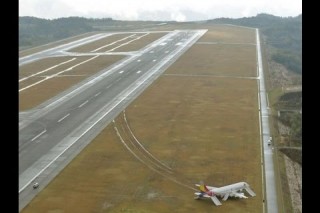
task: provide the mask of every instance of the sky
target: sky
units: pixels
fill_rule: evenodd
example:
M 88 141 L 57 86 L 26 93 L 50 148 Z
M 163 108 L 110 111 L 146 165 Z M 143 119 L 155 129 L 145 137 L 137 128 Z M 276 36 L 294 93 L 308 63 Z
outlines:
M 224 17 L 227 18 L 238 18 L 255 16 L 260 13 L 266 13 L 283 17 L 296 16 L 302 13 L 302 0 L 157 0 L 159 1 L 151 0 L 19 0 L 19 16 L 32 16 L 40 18 L 51 19 L 74 16 L 89 18 L 111 18 L 117 20 L 140 20 L 163 21 L 195 21 L 212 19 Z

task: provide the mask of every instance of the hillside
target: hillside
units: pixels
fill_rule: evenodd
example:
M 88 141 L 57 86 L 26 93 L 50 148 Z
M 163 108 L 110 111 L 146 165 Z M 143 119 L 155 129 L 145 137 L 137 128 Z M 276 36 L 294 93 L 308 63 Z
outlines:
M 302 14 L 296 17 L 286 17 L 288 18 L 279 17 L 267 14 L 258 14 L 257 16 L 253 17 L 235 19 L 225 18 L 221 18 L 207 21 L 210 23 L 231 24 L 259 28 L 264 36 L 266 44 L 272 47 L 272 59 L 277 62 L 283 65 L 290 71 L 300 74 L 302 73 Z
M 21 50 L 37 46 L 51 42 L 74 36 L 88 32 L 99 31 L 118 31 L 135 30 L 141 28 L 147 28 L 147 27 L 162 22 L 136 21 L 125 21 L 113 20 L 110 18 L 105 18 L 99 19 L 76 17 L 61 18 L 50 20 L 33 17 L 19 17 L 19 50 Z
M 162 22 L 148 21 L 124 21 L 114 20 L 110 18 L 96 19 L 92 19 L 77 17 L 60 18 L 51 20 L 43 19 L 32 17 L 19 17 L 19 50 L 20 50 L 40 45 L 50 42 L 55 41 L 87 32 L 103 30 L 131 30 L 139 28 L 146 28 L 151 25 Z M 206 21 L 209 23 L 218 23 L 239 25 L 259 28 L 261 31 L 265 38 L 265 42 L 271 46 L 271 56 L 273 60 L 285 66 L 290 71 L 300 74 L 302 73 L 302 16 L 284 18 L 266 14 L 258 14 L 257 16 L 237 19 L 221 18 Z

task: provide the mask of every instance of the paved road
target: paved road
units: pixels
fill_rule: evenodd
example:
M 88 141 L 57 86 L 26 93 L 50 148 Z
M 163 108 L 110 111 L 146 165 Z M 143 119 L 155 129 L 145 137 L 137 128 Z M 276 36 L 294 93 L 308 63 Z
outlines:
M 41 189 L 83 148 L 134 99 L 148 86 L 172 63 L 197 40 L 207 31 L 204 30 L 192 30 L 188 31 L 174 31 L 149 45 L 135 55 L 130 56 L 116 64 L 104 70 L 81 84 L 76 86 L 71 90 L 39 106 L 38 108 L 25 113 L 21 113 L 19 117 L 19 211 L 36 195 L 37 190 L 32 190 L 32 182 L 37 181 L 40 185 L 39 189 Z M 36 56 L 44 57 L 47 53 Z M 54 51 L 50 53 L 55 54 Z
M 274 170 L 273 157 L 273 152 L 272 147 L 268 145 L 268 141 L 270 136 L 271 136 L 270 132 L 269 123 L 269 107 L 267 101 L 267 96 L 265 86 L 264 76 L 262 62 L 260 42 L 259 34 L 259 30 L 256 28 L 257 49 L 258 59 L 258 72 L 259 82 L 260 104 L 261 127 L 263 144 L 264 164 L 265 174 L 266 196 L 267 212 L 273 213 L 277 213 L 278 211 L 277 199 L 276 186 Z

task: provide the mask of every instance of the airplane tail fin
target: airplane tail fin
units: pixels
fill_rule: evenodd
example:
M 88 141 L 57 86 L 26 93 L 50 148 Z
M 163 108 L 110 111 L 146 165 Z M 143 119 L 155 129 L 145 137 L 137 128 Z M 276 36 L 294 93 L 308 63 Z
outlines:
M 207 187 L 205 186 L 207 185 L 202 184 L 200 185 L 199 186 L 201 192 L 205 192 L 205 193 L 209 191 Z

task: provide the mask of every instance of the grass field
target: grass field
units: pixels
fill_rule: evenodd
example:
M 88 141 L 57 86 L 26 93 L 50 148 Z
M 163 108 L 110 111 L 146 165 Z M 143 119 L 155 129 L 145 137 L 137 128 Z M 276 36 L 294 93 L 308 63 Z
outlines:
M 19 57 L 23 57 L 29 55 L 45 50 L 49 48 L 52 48 L 63 44 L 77 40 L 83 38 L 91 36 L 95 34 L 97 34 L 97 32 L 87 32 L 89 33 L 80 34 L 82 35 L 74 36 L 69 38 L 54 42 L 44 45 L 39 46 L 32 48 L 20 51 L 19 52 Z
M 109 66 L 117 61 L 125 57 L 123 56 L 99 56 L 93 60 L 89 61 L 78 66 L 77 65 L 93 57 L 83 56 L 85 57 L 76 57 L 76 60 L 51 69 L 47 72 L 39 74 L 19 83 L 19 89 L 22 89 L 48 77 L 50 78 L 23 91 L 19 92 L 19 111 L 28 110 L 38 105 L 63 91 L 80 82 L 86 78 Z M 48 69 L 54 65 L 52 64 L 59 64 L 73 58 L 71 57 L 58 57 L 56 58 L 51 58 L 45 59 L 29 64 L 23 66 L 19 68 L 19 79 Z M 69 71 L 66 71 L 68 68 L 76 66 Z M 63 71 L 65 71 L 53 77 L 51 76 Z
M 109 51 L 118 52 L 135 51 L 140 49 L 146 45 L 147 44 L 158 39 L 166 34 L 167 33 L 150 33 L 152 34 L 144 33 L 126 33 L 124 34 L 115 34 L 99 40 L 71 49 L 70 52 L 88 52 L 96 50 L 95 52 L 104 52 Z M 122 44 L 127 44 L 118 48 L 117 47 Z M 97 49 L 100 48 L 102 49 Z
M 225 212 L 262 212 L 262 183 L 257 92 L 257 81 L 246 77 L 255 77 L 256 70 L 255 39 L 253 30 L 220 25 L 212 28 L 173 65 L 146 90 L 102 132 L 43 190 L 21 212 L 140 212 L 210 212 L 214 211 Z M 258 196 L 247 199 L 229 199 L 218 208 L 209 200 L 193 200 L 194 184 L 201 181 L 217 187 L 241 181 L 248 182 Z M 217 40 L 227 43 L 205 45 L 200 42 L 217 42 Z M 247 43 L 247 45 L 230 43 Z

